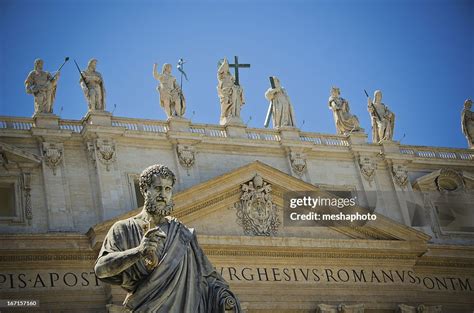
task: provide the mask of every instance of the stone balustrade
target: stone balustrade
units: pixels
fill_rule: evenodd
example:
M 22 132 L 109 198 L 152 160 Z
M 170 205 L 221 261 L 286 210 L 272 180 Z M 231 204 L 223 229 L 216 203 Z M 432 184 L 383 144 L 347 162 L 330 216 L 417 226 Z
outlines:
M 200 134 L 204 136 L 215 137 L 222 137 L 224 138 L 228 136 L 224 127 L 215 125 L 199 124 L 191 124 L 188 130 L 190 133 Z
M 467 149 L 445 148 L 432 147 L 420 146 L 410 146 L 404 145 L 400 147 L 400 153 L 403 154 L 412 155 L 419 158 L 432 159 L 470 160 L 474 160 L 474 151 L 471 152 Z
M 130 118 L 116 117 L 112 117 L 112 126 L 117 127 L 122 127 L 132 131 L 140 131 L 160 133 L 165 133 L 169 130 L 166 122 L 153 120 L 141 119 Z
M 311 142 L 317 145 L 341 146 L 349 146 L 349 143 L 346 136 L 321 134 L 317 133 L 300 132 L 300 140 L 304 142 Z
M 400 150 L 401 154 L 411 155 L 417 158 L 455 160 L 470 161 L 474 160 L 474 151 L 467 149 L 463 149 L 436 147 L 401 145 Z M 170 130 L 166 121 L 119 117 L 112 117 L 111 127 L 123 127 L 129 131 L 143 132 L 166 133 Z M 342 147 L 347 147 L 351 144 L 346 136 L 325 134 L 308 132 L 299 132 L 299 138 L 301 142 L 312 143 L 316 145 Z M 27 131 L 34 127 L 34 123 L 33 118 L 0 116 L 0 130 L 12 130 Z M 197 134 L 208 137 L 212 137 L 225 138 L 229 137 L 225 127 L 220 125 L 198 124 L 190 123 L 188 129 L 189 133 Z M 280 131 L 273 129 L 245 128 L 246 138 L 250 140 L 272 141 L 277 142 L 281 141 Z M 84 120 L 73 120 L 59 119 L 59 129 L 80 133 L 84 126 Z
M 59 124 L 60 129 L 68 130 L 79 133 L 81 132 L 83 128 L 83 124 L 82 121 L 72 120 L 61 120 L 60 119 Z
M 25 130 L 29 130 L 33 125 L 33 121 L 31 118 L 17 117 L 11 117 L 1 116 L 0 119 L 0 129 L 4 129 Z

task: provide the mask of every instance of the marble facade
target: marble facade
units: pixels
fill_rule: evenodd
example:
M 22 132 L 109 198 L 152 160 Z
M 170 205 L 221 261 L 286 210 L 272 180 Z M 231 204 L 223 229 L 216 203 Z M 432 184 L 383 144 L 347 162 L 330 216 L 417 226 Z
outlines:
M 11 186 L 14 193 L 14 211 L 0 216 L 0 291 L 2 299 L 18 298 L 39 299 L 40 305 L 35 312 L 116 312 L 125 294 L 119 288 L 107 286 L 98 281 L 93 272 L 93 265 L 106 232 L 116 220 L 136 214 L 140 200 L 136 188 L 136 176 L 146 167 L 155 163 L 167 164 L 177 175 L 175 215 L 187 225 L 196 229 L 200 244 L 218 270 L 231 285 L 249 313 L 290 312 L 393 312 L 423 308 L 428 312 L 472 312 L 474 308 L 474 220 L 469 210 L 439 206 L 446 195 L 466 196 L 474 190 L 474 154 L 473 150 L 401 145 L 397 142 L 369 143 L 364 132 L 354 132 L 347 136 L 303 132 L 295 128 L 255 129 L 239 125 L 218 125 L 196 124 L 184 118 L 155 121 L 116 117 L 106 112 L 91 112 L 81 121 L 63 120 L 53 116 L 36 115 L 35 119 L 0 117 L 0 186 Z M 288 227 L 281 220 L 284 192 L 306 190 L 318 193 L 335 190 L 363 190 L 377 195 L 377 221 L 361 227 Z M 245 228 L 244 208 L 255 204 L 242 199 L 251 181 L 263 196 L 271 195 L 268 225 L 258 222 L 260 228 Z M 440 193 L 439 202 L 426 203 L 416 197 L 416 192 Z

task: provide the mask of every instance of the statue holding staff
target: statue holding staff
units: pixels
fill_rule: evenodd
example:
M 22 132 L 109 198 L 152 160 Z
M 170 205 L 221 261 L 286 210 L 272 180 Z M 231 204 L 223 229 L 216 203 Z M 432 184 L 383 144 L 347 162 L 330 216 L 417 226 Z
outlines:
M 185 98 L 182 92 L 181 88 L 177 82 L 175 77 L 171 74 L 172 68 L 171 64 L 165 63 L 162 68 L 162 74 L 158 73 L 157 68 L 158 67 L 157 63 L 154 63 L 153 70 L 153 77 L 160 82 L 157 89 L 160 95 L 160 104 L 163 108 L 168 118 L 176 117 L 181 117 L 185 114 L 186 106 Z
M 43 70 L 44 63 L 42 59 L 36 59 L 34 62 L 34 70 L 29 73 L 25 81 L 25 88 L 27 93 L 34 95 L 34 114 L 41 113 L 53 113 L 53 106 L 56 94 L 57 84 L 60 74 L 60 70 L 69 59 L 67 56 L 64 62 L 53 77 L 49 72 Z
M 105 106 L 106 92 L 102 77 L 100 73 L 96 71 L 97 59 L 91 59 L 88 63 L 86 70 L 80 72 L 80 78 L 79 82 L 83 91 L 85 96 L 88 103 L 89 111 L 105 111 Z
M 393 140 L 393 136 L 395 119 L 395 114 L 389 110 L 387 106 L 382 102 L 382 93 L 379 89 L 374 92 L 374 102 L 367 94 L 368 102 L 368 110 L 370 114 L 371 118 L 372 132 L 372 141 L 375 143 L 379 143 L 383 141 L 389 141 Z

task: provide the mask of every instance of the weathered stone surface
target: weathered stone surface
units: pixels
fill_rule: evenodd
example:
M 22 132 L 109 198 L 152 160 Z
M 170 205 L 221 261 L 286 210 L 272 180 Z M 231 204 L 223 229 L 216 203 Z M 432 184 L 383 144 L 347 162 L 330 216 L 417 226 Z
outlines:
M 182 313 L 191 311 L 206 313 L 210 312 L 223 313 L 228 310 L 237 313 L 241 313 L 239 301 L 229 289 L 228 283 L 219 275 L 208 260 L 198 243 L 193 229 L 189 229 L 175 218 L 170 216 L 173 211 L 172 190 L 176 179 L 174 173 L 165 166 L 156 164 L 146 168 L 140 176 L 140 190 L 144 198 L 144 207 L 138 215 L 115 223 L 109 231 L 105 238 L 94 268 L 96 275 L 104 282 L 115 285 L 119 285 L 128 292 L 124 306 L 131 311 Z
M 372 141 L 375 143 L 380 143 L 384 141 L 389 141 L 393 140 L 394 129 L 395 121 L 395 114 L 389 110 L 387 106 L 382 102 L 382 93 L 379 89 L 374 92 L 374 102 L 369 96 L 368 101 L 368 110 L 370 114 L 371 118 L 372 130 Z
M 229 65 L 227 59 L 224 59 L 218 70 L 217 76 L 218 80 L 217 90 L 220 101 L 221 112 L 220 117 L 220 125 L 235 124 L 242 124 L 240 113 L 242 107 L 245 103 L 243 88 L 239 85 L 236 84 L 235 79 L 231 74 L 229 70 Z
M 349 134 L 353 132 L 362 132 L 363 130 L 360 126 L 358 118 L 354 115 L 350 113 L 349 101 L 340 97 L 340 89 L 334 86 L 331 90 L 331 95 L 328 101 L 329 107 L 333 112 L 333 114 L 337 132 L 339 134 Z
M 461 125 L 463 133 L 465 136 L 468 142 L 468 147 L 472 149 L 474 148 L 474 112 L 471 111 L 472 104 L 472 100 L 471 99 L 467 99 L 464 104 L 464 108 L 462 112 L 461 119 Z
M 53 106 L 56 94 L 57 83 L 60 75 L 58 71 L 53 77 L 49 72 L 43 71 L 43 66 L 44 62 L 40 59 L 36 59 L 34 63 L 34 70 L 29 73 L 25 81 L 25 86 L 26 92 L 34 96 L 34 114 L 41 113 L 53 113 Z
M 83 91 L 88 104 L 88 111 L 104 111 L 106 107 L 106 92 L 102 76 L 96 69 L 97 59 L 92 59 L 88 62 L 87 69 L 81 72 L 81 77 L 79 82 Z
M 158 73 L 157 69 L 158 65 L 155 63 L 153 67 L 153 77 L 160 82 L 157 89 L 160 95 L 160 105 L 164 110 L 168 118 L 178 117 L 182 117 L 185 113 L 186 107 L 186 101 L 183 93 L 180 86 L 177 82 L 175 77 L 171 73 L 172 69 L 171 64 L 165 63 L 162 69 L 162 73 Z
M 364 303 L 366 313 L 394 312 L 400 303 L 429 306 L 442 304 L 444 311 L 452 313 L 472 311 L 474 304 L 472 300 L 474 251 L 470 233 L 446 232 L 446 226 L 440 226 L 435 206 L 424 206 L 422 224 L 414 224 L 408 202 L 419 203 L 405 195 L 414 190 L 469 194 L 474 188 L 473 156 L 471 150 L 389 144 L 377 145 L 368 144 L 363 136 L 352 133 L 350 137 L 302 132 L 295 128 L 268 130 L 238 127 L 239 136 L 229 136 L 228 126 L 196 124 L 176 117 L 166 122 L 114 117 L 110 115 L 110 124 L 104 126 L 84 121 L 58 121 L 59 128 L 15 129 L 13 125 L 32 125 L 33 119 L 4 119 L 1 135 L 3 159 L 0 169 L 0 179 L 22 180 L 24 171 L 30 173 L 31 223 L 0 220 L 0 276 L 0 287 L 6 298 L 32 292 L 41 302 L 40 312 L 67 310 L 86 312 L 104 312 L 108 300 L 119 306 L 126 295 L 118 289 L 109 289 L 91 274 L 98 251 L 108 230 L 116 221 L 137 215 L 138 194 L 134 181 L 143 168 L 157 162 L 165 163 L 177 174 L 175 214 L 186 225 L 197 229 L 199 243 L 212 263 L 247 307 L 248 312 L 297 312 L 314 313 L 318 304 L 334 305 Z M 280 224 L 277 233 L 271 236 L 247 235 L 237 222 L 235 204 L 241 201 L 242 186 L 251 182 L 257 173 L 271 188 L 271 200 L 282 223 L 284 192 L 307 190 L 323 195 L 326 190 L 359 190 L 378 193 L 377 223 L 358 228 L 290 227 Z M 63 151 L 55 173 L 43 157 L 43 141 Z M 307 163 L 303 177 L 299 177 L 291 165 L 290 152 L 300 152 Z M 192 147 L 195 162 L 187 169 L 179 162 L 178 146 Z M 397 184 L 393 171 L 399 164 L 408 175 L 404 188 Z M 369 182 L 361 171 L 360 159 L 369 158 L 367 173 L 373 176 Z M 192 164 L 189 154 L 180 156 L 186 164 Z M 108 166 L 102 162 L 112 153 Z M 387 195 L 387 189 L 398 193 Z M 105 159 L 100 161 L 101 148 Z M 473 218 L 461 218 L 467 223 Z
M 265 98 L 271 102 L 271 110 L 272 114 L 273 128 L 288 127 L 296 127 L 296 119 L 293 107 L 289 97 L 285 89 L 281 86 L 280 81 L 277 77 L 272 77 L 276 88 L 270 87 L 265 93 Z

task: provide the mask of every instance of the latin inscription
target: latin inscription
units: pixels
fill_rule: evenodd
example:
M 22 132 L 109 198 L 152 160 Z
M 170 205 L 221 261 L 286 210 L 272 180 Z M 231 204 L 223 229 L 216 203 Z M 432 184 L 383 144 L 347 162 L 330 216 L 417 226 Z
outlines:
M 257 282 L 280 283 L 313 284 L 353 284 L 376 285 L 410 285 L 417 286 L 426 290 L 440 291 L 473 292 L 472 277 L 464 277 L 452 275 L 437 275 L 425 274 L 421 275 L 412 270 L 390 269 L 335 268 L 278 267 L 219 267 L 215 269 L 229 282 L 234 283 Z M 0 272 L 0 290 L 20 290 L 31 289 L 35 290 L 96 288 L 102 286 L 99 280 L 93 271 L 66 271 L 62 272 L 52 271 L 44 271 L 40 272 L 28 271 L 26 272 Z
M 289 267 L 219 267 L 217 269 L 224 278 L 230 282 L 276 282 L 321 284 L 378 284 L 415 285 L 428 290 L 443 291 L 472 292 L 473 288 L 472 280 L 467 277 L 432 275 L 418 275 L 414 270 L 376 269 L 334 268 L 311 268 Z
M 49 271 L 47 272 L 15 272 L 11 273 L 5 272 L 0 272 L 0 290 L 10 289 L 11 290 L 36 289 L 36 290 L 49 289 L 87 288 L 96 287 L 100 286 L 100 282 L 93 271 L 85 272 L 87 271 L 77 272 L 70 271 L 64 272 Z

